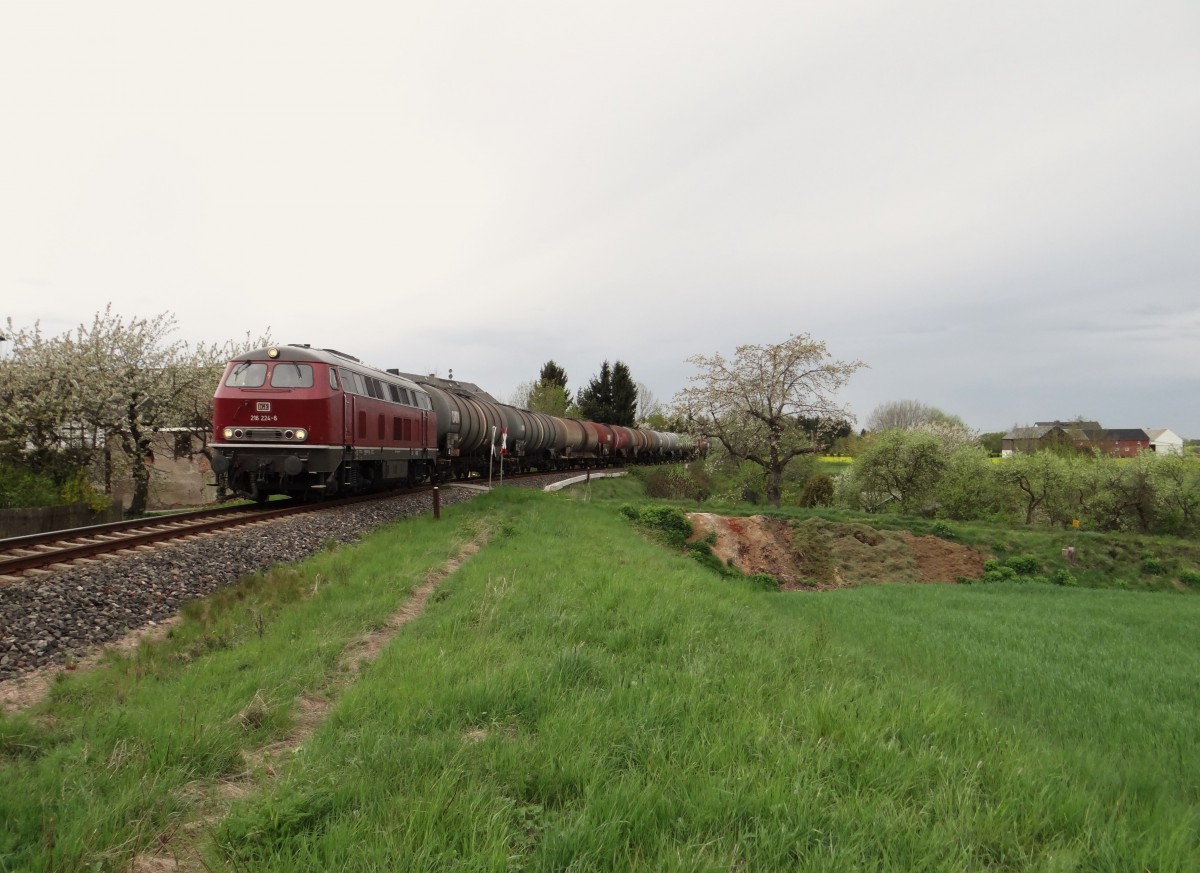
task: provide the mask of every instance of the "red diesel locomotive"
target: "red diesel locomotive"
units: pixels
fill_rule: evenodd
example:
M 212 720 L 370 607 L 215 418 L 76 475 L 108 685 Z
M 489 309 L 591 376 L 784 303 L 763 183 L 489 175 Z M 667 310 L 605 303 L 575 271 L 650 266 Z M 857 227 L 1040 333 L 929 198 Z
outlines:
M 689 436 L 555 417 L 502 404 L 473 384 L 371 368 L 349 354 L 302 345 L 278 345 L 237 356 L 228 363 L 214 397 L 211 456 L 219 488 L 261 501 L 276 493 L 305 497 L 364 491 L 408 483 L 485 475 L 494 454 L 503 451 L 505 467 L 515 470 L 554 470 L 633 462 L 651 462 L 689 457 L 697 448 Z

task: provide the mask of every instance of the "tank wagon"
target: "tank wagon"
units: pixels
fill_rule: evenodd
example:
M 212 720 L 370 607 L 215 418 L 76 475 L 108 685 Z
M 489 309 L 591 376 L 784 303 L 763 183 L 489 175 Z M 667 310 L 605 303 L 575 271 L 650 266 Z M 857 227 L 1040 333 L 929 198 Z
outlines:
M 278 345 L 239 355 L 228 362 L 213 401 L 212 465 L 219 486 L 237 495 L 264 500 L 272 494 L 312 497 L 487 474 L 489 464 L 502 460 L 507 471 L 545 471 L 679 460 L 692 456 L 698 448 L 690 436 L 552 416 L 503 404 L 473 383 L 372 368 L 349 354 L 305 345 Z

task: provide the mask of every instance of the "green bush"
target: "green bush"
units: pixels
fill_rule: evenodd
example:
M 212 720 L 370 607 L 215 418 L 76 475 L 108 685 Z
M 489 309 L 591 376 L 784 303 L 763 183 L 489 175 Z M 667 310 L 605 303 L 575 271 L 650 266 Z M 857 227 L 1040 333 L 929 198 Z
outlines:
M 1059 569 L 1053 575 L 1051 580 L 1055 585 L 1070 586 L 1075 586 L 1078 584 L 1075 576 L 1065 569 Z
M 89 483 L 85 472 L 78 468 L 59 467 L 55 470 L 33 470 L 9 464 L 0 464 L 0 508 L 22 508 L 77 504 L 86 504 L 91 510 L 98 512 L 108 508 L 109 500 Z
M 0 467 L 0 508 L 18 508 L 61 505 L 63 500 L 60 488 L 49 473 L 35 473 L 25 469 L 5 465 Z
M 748 576 L 747 580 L 752 586 L 766 590 L 773 591 L 778 591 L 780 587 L 779 579 L 767 573 L 756 573 Z
M 989 583 L 1012 581 L 1017 580 L 1018 575 L 1016 570 L 1011 567 L 994 560 L 985 561 L 984 567 L 985 571 L 984 582 Z
M 88 481 L 86 475 L 81 469 L 65 482 L 60 493 L 63 502 L 67 504 L 81 503 L 86 505 L 94 512 L 101 512 L 109 506 L 109 497 L 96 490 Z
M 1141 559 L 1141 573 L 1148 575 L 1162 575 L 1166 573 L 1167 569 L 1164 563 L 1156 557 L 1146 555 Z
M 716 555 L 709 544 L 703 540 L 689 543 L 684 543 L 683 548 L 688 555 L 702 565 L 722 576 L 738 575 L 737 571 L 724 564 Z
M 1195 585 L 1200 585 L 1200 571 L 1188 570 L 1181 570 L 1178 574 L 1178 578 L 1180 582 L 1190 586 Z
M 682 511 L 676 508 L 667 506 L 653 506 L 635 507 L 625 503 L 620 508 L 621 512 L 640 526 L 653 532 L 669 545 L 681 549 L 692 534 L 692 526 Z
M 931 532 L 933 535 L 943 539 L 950 540 L 955 539 L 955 534 L 952 528 L 940 521 L 934 523 L 931 528 Z
M 832 478 L 827 473 L 816 473 L 807 480 L 799 499 L 799 505 L 806 508 L 832 505 L 834 494 L 834 486 Z
M 1035 557 L 1026 555 L 1009 557 L 1004 563 L 1006 567 L 1010 568 L 1019 575 L 1026 576 L 1032 576 L 1036 574 L 1040 568 L 1040 564 Z

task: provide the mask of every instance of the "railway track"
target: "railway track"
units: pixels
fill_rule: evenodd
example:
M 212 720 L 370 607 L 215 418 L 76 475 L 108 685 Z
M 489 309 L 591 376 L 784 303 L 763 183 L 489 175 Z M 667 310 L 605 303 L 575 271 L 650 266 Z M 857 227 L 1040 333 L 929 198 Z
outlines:
M 365 501 L 381 499 L 395 495 L 386 493 L 310 503 L 288 501 L 266 506 L 252 504 L 180 513 L 153 519 L 140 519 L 4 539 L 0 539 L 0 583 L 16 578 L 30 570 L 41 570 L 149 547 L 159 544 L 302 513 L 326 510 Z M 416 488 L 412 493 L 430 489 Z
M 298 561 L 338 544 L 353 542 L 379 525 L 429 514 L 433 504 L 430 485 L 382 493 L 358 500 L 326 501 L 295 506 L 281 502 L 269 504 L 265 515 L 261 506 L 230 507 L 0 541 L 0 571 L 15 574 L 0 578 L 0 709 L 4 706 L 5 683 L 39 670 L 77 660 L 124 637 L 130 631 L 170 619 L 185 604 L 279 564 Z M 441 485 L 439 501 L 443 507 L 460 504 L 487 488 L 486 480 L 474 479 Z M 587 471 L 505 476 L 504 486 L 542 488 L 588 472 Z M 119 560 L 98 559 L 98 555 L 117 552 Z M 176 540 L 166 548 L 156 547 L 168 537 Z M 30 569 L 14 570 L 15 558 Z M 227 528 L 212 536 L 217 524 Z
M 0 586 L 30 571 L 44 570 L 150 547 L 154 545 L 298 514 L 322 511 L 353 504 L 389 498 L 401 492 L 390 491 L 316 502 L 284 501 L 263 505 L 251 504 L 183 512 L 157 518 L 122 521 L 75 529 L 55 531 L 0 540 Z M 479 478 L 447 482 L 441 488 L 459 486 L 478 489 L 486 487 L 486 480 Z M 504 481 L 516 484 L 522 480 L 546 477 L 545 472 L 505 475 Z M 429 493 L 433 486 L 424 485 L 402 490 L 407 494 Z M 493 484 L 501 485 L 498 478 Z

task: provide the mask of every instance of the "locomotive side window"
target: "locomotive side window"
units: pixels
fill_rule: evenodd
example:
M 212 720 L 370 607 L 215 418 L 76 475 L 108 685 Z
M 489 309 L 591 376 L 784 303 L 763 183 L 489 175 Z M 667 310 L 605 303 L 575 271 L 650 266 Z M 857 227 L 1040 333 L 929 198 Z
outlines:
M 268 366 L 264 363 L 254 362 L 242 362 L 234 366 L 226 380 L 226 387 L 261 387 L 265 381 Z
M 361 375 L 353 371 L 346 370 L 342 370 L 341 374 L 344 390 L 349 393 L 367 396 L 368 394 L 365 383 Z
M 313 384 L 313 378 L 312 365 L 304 363 L 279 362 L 273 365 L 271 376 L 271 386 L 277 388 L 311 388 Z
M 379 399 L 383 399 L 383 395 L 381 383 L 376 379 L 371 377 L 367 377 L 366 380 L 368 392 L 371 397 Z
M 330 367 L 328 371 L 329 383 L 332 390 L 336 391 L 339 387 L 338 379 L 336 373 L 336 368 Z
M 386 389 L 392 400 L 397 403 L 409 406 L 418 406 L 417 395 L 411 389 L 390 383 L 386 383 Z

